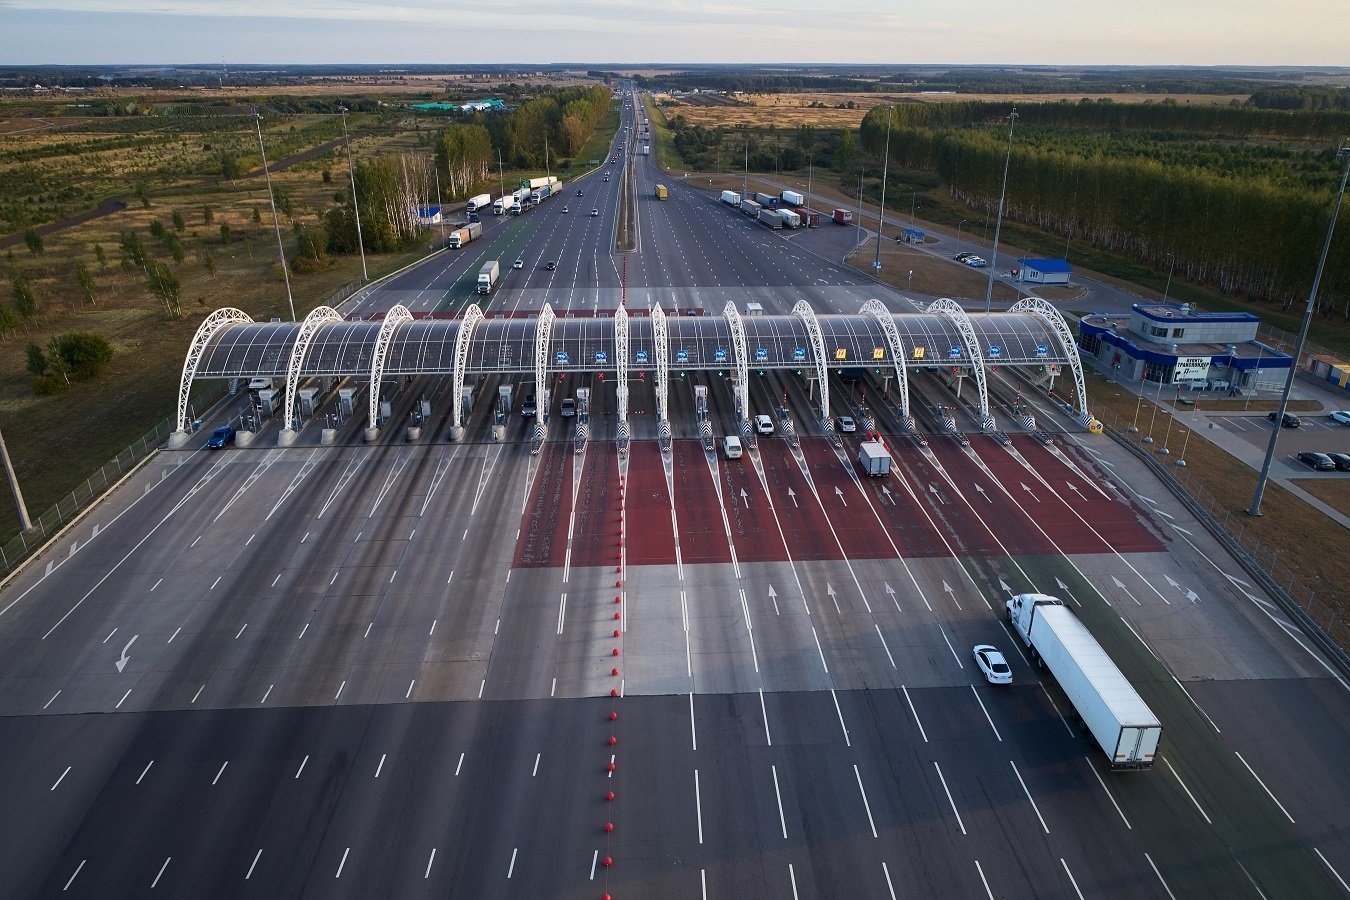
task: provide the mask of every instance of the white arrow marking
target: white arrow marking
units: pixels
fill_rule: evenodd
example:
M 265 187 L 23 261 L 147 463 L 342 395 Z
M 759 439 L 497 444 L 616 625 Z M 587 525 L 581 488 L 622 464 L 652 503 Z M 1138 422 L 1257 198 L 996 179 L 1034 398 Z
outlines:
M 886 500 L 895 506 L 895 501 L 889 488 L 889 487 L 882 485 L 882 492 Z
M 835 606 L 838 613 L 843 614 L 837 602 L 837 595 L 831 584 L 827 583 L 827 594 L 831 599 Z
M 839 486 L 835 486 L 835 493 L 847 508 L 847 502 L 842 490 Z
M 740 495 L 747 509 L 749 508 L 748 494 L 745 488 L 741 488 Z
M 795 491 L 790 487 L 788 489 L 788 495 L 794 504 L 794 507 L 799 508 L 799 504 L 797 500 L 797 495 Z
M 982 486 L 978 484 L 974 485 L 976 491 L 988 502 L 992 503 L 992 501 Z
M 1138 605 L 1142 605 L 1140 602 L 1119 579 L 1112 575 L 1112 581 L 1117 588 L 1123 591 Z M 1163 602 L 1167 602 L 1165 597 Z
M 776 600 L 777 595 L 776 591 L 771 584 L 768 589 L 768 595 L 772 602 L 775 610 L 775 615 L 780 615 Z
M 1030 487 L 1024 483 L 1020 483 L 1020 487 L 1027 493 L 1030 495 L 1035 502 L 1039 502 L 1039 500 Z
M 958 610 L 963 609 L 955 597 L 953 588 L 944 580 L 943 583 L 943 589 L 951 598 L 954 604 L 957 606 Z
M 891 596 L 892 600 L 896 607 L 897 611 L 901 611 L 898 602 L 895 597 L 896 593 L 895 591 L 889 583 L 885 583 L 884 587 L 885 593 Z
M 929 488 L 930 492 L 942 505 L 946 505 L 946 501 L 939 492 L 938 487 L 934 484 L 930 483 Z
M 1187 590 L 1186 595 L 1187 599 L 1194 603 L 1199 599 L 1198 595 L 1192 590 Z
M 1173 523 L 1168 523 L 1175 529 L 1189 536 L 1189 535 L 1193 534 L 1190 531 L 1180 526 Z
M 126 665 L 130 661 L 127 654 L 130 647 L 135 641 L 139 635 L 134 635 L 123 648 L 120 658 L 116 660 L 115 665 L 119 674 L 123 671 Z
M 1004 580 L 1000 579 L 999 581 L 999 585 L 1001 589 L 1010 596 L 1012 596 L 1014 592 L 1011 588 Z
M 1070 482 L 1066 482 L 1070 490 L 1077 494 L 1081 499 L 1086 500 L 1079 489 L 1074 483 Z
M 1057 577 L 1056 579 L 1056 583 L 1059 589 L 1070 597 L 1081 609 L 1082 603 L 1069 590 L 1066 584 L 1062 580 Z
M 1245 588 L 1251 588 L 1250 584 L 1240 579 L 1225 573 L 1221 573 L 1230 581 Z

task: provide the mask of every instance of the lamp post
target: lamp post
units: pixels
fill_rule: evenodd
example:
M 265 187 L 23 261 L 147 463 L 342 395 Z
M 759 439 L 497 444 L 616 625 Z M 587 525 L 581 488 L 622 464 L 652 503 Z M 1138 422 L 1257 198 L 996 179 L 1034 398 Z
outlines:
M 287 298 L 293 322 L 297 320 L 289 280 L 288 268 L 285 259 L 274 195 L 272 190 L 260 125 L 261 115 L 255 112 L 255 122 L 265 178 L 278 246 L 279 258 L 286 290 Z
M 0 459 L 2 459 L 7 478 L 19 515 L 21 530 L 25 533 L 31 531 L 33 527 L 20 487 L 17 477 L 12 465 L 2 434 L 0 432 Z
M 961 219 L 958 225 L 958 229 L 956 237 L 956 241 L 959 242 L 960 238 L 961 229 L 964 224 L 969 220 L 966 219 Z
M 1004 206 L 1011 151 L 1013 131 L 1017 114 L 1014 107 L 1008 118 L 1010 123 L 1007 148 L 1005 159 L 1005 166 L 996 221 L 996 229 L 992 249 L 986 297 L 985 312 L 989 313 L 991 305 L 993 282 L 997 267 L 998 245 L 1001 226 L 1001 218 Z
M 369 281 L 361 231 L 359 209 L 357 202 L 357 192 L 354 177 L 354 170 L 346 122 L 347 107 L 339 107 L 342 116 L 344 140 L 349 166 L 349 174 L 351 185 L 354 211 L 362 269 L 362 282 Z
M 865 169 L 860 168 L 859 175 L 858 202 L 857 231 L 858 235 L 856 239 L 859 248 L 862 244 L 863 224 L 862 226 L 863 208 L 863 184 Z
M 1257 483 L 1249 515 L 1259 516 L 1261 501 L 1286 411 L 1288 400 L 1303 347 L 1308 333 L 1318 291 L 1325 264 L 1329 251 L 1339 210 L 1350 172 L 1350 140 L 1339 148 L 1337 156 L 1344 161 L 1342 176 L 1331 212 L 1324 241 L 1307 302 L 1304 319 L 1293 349 L 1291 363 L 1276 414 L 1271 436 Z
M 1170 292 L 1170 285 L 1175 263 L 1175 258 L 1173 254 L 1168 252 L 1169 270 L 1165 284 L 1165 288 L 1162 302 L 1166 303 Z
M 880 251 L 883 234 L 886 184 L 888 168 L 889 142 L 891 127 L 891 115 L 888 109 L 887 131 L 883 159 L 883 174 L 877 238 L 877 244 L 875 249 L 874 272 L 879 272 L 881 268 Z

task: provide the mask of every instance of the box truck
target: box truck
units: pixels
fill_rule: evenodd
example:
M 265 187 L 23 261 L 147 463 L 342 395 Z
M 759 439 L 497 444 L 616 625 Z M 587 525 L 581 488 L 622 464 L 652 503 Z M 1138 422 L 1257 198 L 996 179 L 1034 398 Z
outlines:
M 1032 658 L 1050 671 L 1068 698 L 1082 723 L 1105 753 L 1111 767 L 1140 769 L 1152 767 L 1160 739 L 1162 725 L 1083 623 L 1058 598 L 1048 595 L 1031 593 L 1011 597 L 1006 603 L 1008 621 L 1031 652 Z
M 488 194 L 479 194 L 468 199 L 465 209 L 466 213 L 475 213 L 482 209 L 490 207 L 493 198 Z
M 851 210 L 840 208 L 834 208 L 832 215 L 832 219 L 836 224 L 845 225 L 850 225 L 853 221 L 853 214 Z
M 804 196 L 800 193 L 788 190 L 781 191 L 781 198 L 784 204 L 796 207 L 804 205 Z
M 482 236 L 482 224 L 478 222 L 472 222 L 453 231 L 447 236 L 447 246 L 454 250 L 462 248 L 468 243 Z
M 739 206 L 742 198 L 738 192 L 727 190 L 721 191 L 721 202 L 734 207 Z
M 500 273 L 499 260 L 491 260 L 483 264 L 478 275 L 477 284 L 477 294 L 489 294 L 496 286 Z
M 865 441 L 860 444 L 858 459 L 866 475 L 879 477 L 889 475 L 892 458 L 886 445 L 879 441 Z

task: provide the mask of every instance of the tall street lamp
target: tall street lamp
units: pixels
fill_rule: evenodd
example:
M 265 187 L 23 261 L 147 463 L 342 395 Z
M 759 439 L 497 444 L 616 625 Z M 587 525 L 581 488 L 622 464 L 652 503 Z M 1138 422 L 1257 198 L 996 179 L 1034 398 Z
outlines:
M 886 184 L 888 167 L 889 147 L 889 140 L 891 128 L 891 119 L 890 110 L 888 110 L 887 132 L 883 157 L 883 172 L 881 198 L 879 209 L 879 216 L 876 251 L 874 261 L 874 271 L 879 272 L 881 268 L 880 251 L 883 234 Z
M 278 246 L 279 258 L 286 290 L 287 298 L 293 322 L 297 320 L 289 280 L 288 268 L 285 258 L 274 194 L 272 190 L 261 130 L 261 115 L 255 112 L 255 122 L 265 178 Z
M 358 240 L 358 245 L 361 257 L 363 282 L 368 281 L 368 275 L 362 237 L 357 192 L 354 177 L 354 169 L 348 136 L 346 120 L 347 107 L 339 107 L 342 116 L 344 139 L 349 166 L 349 174 L 351 185 L 354 213 Z
M 1014 107 L 1008 118 L 1010 123 L 1007 149 L 1005 157 L 1005 166 L 996 222 L 996 227 L 991 256 L 986 297 L 985 313 L 990 311 L 994 278 L 997 268 L 998 245 L 1001 226 L 1001 218 L 1004 206 L 1011 151 L 1013 132 L 1015 121 L 1018 115 Z
M 1316 271 L 1308 299 L 1302 326 L 1293 349 L 1291 364 L 1275 417 L 1274 425 L 1258 480 L 1249 514 L 1259 517 L 1261 501 L 1283 422 L 1289 397 L 1301 354 L 1309 329 L 1316 298 L 1332 239 L 1339 210 L 1350 172 L 1350 140 L 1338 149 L 1338 158 L 1345 161 L 1339 187 L 1333 205 Z
M 966 219 L 961 219 L 958 225 L 958 229 L 956 237 L 958 243 L 960 239 L 961 228 L 968 220 Z

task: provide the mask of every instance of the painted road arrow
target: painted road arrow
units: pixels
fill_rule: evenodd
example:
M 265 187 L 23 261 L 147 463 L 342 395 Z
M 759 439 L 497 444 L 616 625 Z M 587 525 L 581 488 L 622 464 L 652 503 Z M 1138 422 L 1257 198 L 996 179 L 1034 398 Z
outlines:
M 991 498 L 987 494 L 983 487 L 978 484 L 974 485 L 976 491 L 988 502 L 992 503 Z
M 893 505 L 895 505 L 895 501 L 890 490 L 887 486 L 883 485 L 881 489 L 885 499 Z
M 999 580 L 999 585 L 1001 589 L 1011 597 L 1014 593 L 1010 586 L 1002 579 Z
M 795 507 L 799 508 L 796 492 L 790 487 L 788 489 L 788 495 L 794 504 L 794 508 Z
M 1066 594 L 1081 608 L 1082 604 L 1074 594 L 1070 591 L 1068 587 L 1062 580 L 1057 577 L 1056 580 L 1056 584 L 1060 591 Z
M 1138 605 L 1142 605 L 1138 600 L 1120 580 L 1116 577 L 1112 576 L 1111 580 L 1117 588 L 1123 591 Z
M 837 602 L 837 595 L 831 584 L 827 583 L 827 594 L 831 599 L 835 606 L 838 613 L 843 614 Z
M 1039 502 L 1039 500 L 1030 487 L 1024 483 L 1019 483 L 1021 488 L 1032 497 L 1035 502 Z
M 946 505 L 946 502 L 940 493 L 938 487 L 934 484 L 930 482 L 929 488 L 930 492 L 941 504 Z
M 1077 494 L 1081 499 L 1085 501 L 1086 499 L 1081 492 L 1077 486 L 1072 482 L 1066 482 L 1070 490 Z
M 840 499 L 847 508 L 847 503 L 846 499 L 842 490 L 839 486 L 835 486 L 835 493 Z
M 896 607 L 897 611 L 900 611 L 900 607 L 896 598 L 896 593 L 892 586 L 885 582 L 884 587 L 885 593 L 891 596 L 893 602 Z
M 748 509 L 750 505 L 748 499 L 748 494 L 745 488 L 743 487 L 740 492 L 740 496 L 744 503 L 746 508 Z
M 123 648 L 120 658 L 114 662 L 119 674 L 123 671 L 126 665 L 129 661 L 128 651 L 139 635 L 134 635 Z
M 771 584 L 768 589 L 768 595 L 774 607 L 776 615 L 780 615 L 776 600 L 777 595 L 776 591 Z
M 954 603 L 957 607 L 960 611 L 962 608 L 955 596 L 953 588 L 944 580 L 942 584 L 944 592 L 946 592 L 951 598 Z

